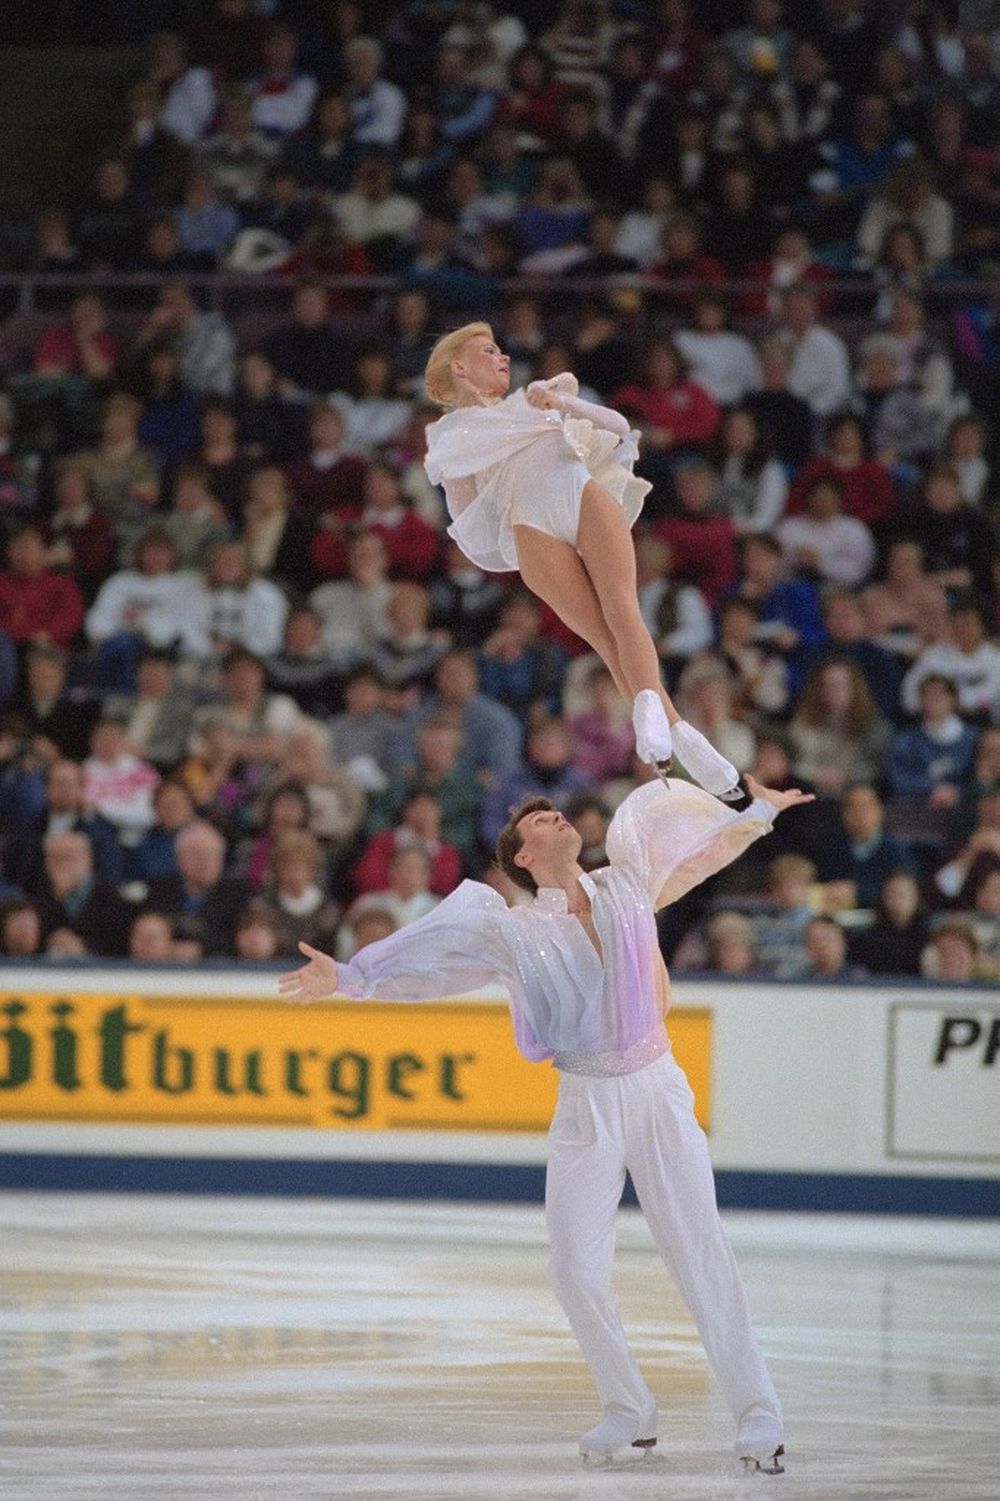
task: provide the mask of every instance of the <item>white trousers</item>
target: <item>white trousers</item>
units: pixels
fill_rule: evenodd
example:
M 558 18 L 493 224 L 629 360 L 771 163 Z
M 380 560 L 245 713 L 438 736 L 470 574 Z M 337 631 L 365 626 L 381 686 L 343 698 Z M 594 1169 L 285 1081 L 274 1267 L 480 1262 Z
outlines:
M 612 1289 L 616 1213 L 628 1170 L 652 1235 L 693 1316 L 714 1373 L 738 1427 L 737 1446 L 768 1453 L 782 1441 L 781 1407 L 755 1339 L 741 1279 L 717 1210 L 714 1181 L 705 1135 L 695 1119 L 691 1087 L 669 1052 L 635 1074 L 601 1078 L 561 1073 L 558 1102 L 549 1135 L 546 1199 L 552 1285 L 582 1349 L 604 1407 L 615 1406 L 640 1418 L 656 1405 L 629 1349 Z

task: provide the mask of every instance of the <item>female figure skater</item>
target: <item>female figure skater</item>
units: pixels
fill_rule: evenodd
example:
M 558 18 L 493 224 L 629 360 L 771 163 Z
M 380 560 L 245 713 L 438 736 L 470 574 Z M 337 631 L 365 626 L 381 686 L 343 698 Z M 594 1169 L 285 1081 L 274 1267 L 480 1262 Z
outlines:
M 630 532 L 650 486 L 631 472 L 638 455 L 637 435 L 619 413 L 578 398 L 576 378 L 567 373 L 508 395 L 509 359 L 498 347 L 489 324 L 478 322 L 463 326 L 437 341 L 424 371 L 428 397 L 447 411 L 427 429 L 426 471 L 433 484 L 443 484 L 452 523 L 448 531 L 471 560 L 488 571 L 519 570 L 525 584 L 600 654 L 624 697 L 632 703 L 638 755 L 665 776 L 675 750 L 690 774 L 714 795 L 741 797 L 736 769 L 693 727 L 681 720 L 662 685 L 657 651 L 641 618 L 637 599 L 635 554 Z

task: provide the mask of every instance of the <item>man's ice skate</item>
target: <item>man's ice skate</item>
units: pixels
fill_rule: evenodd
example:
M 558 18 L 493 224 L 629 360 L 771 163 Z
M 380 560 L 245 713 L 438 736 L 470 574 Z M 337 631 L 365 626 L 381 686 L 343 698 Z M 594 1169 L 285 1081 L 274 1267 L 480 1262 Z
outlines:
M 640 760 L 653 766 L 660 777 L 666 780 L 672 766 L 673 749 L 671 729 L 662 700 L 656 690 L 644 689 L 639 692 L 634 700 L 632 717 L 636 740 L 636 751 Z
M 739 774 L 734 766 L 712 746 L 706 737 L 688 722 L 679 719 L 672 728 L 673 747 L 685 769 L 693 779 L 708 792 L 728 803 L 738 804 L 741 795 Z
M 639 1417 L 611 1403 L 601 1421 L 580 1439 L 579 1452 L 587 1467 L 598 1467 L 610 1464 L 618 1457 L 625 1457 L 634 1461 L 648 1458 L 656 1444 L 657 1412 L 654 1404 Z
M 776 1475 L 784 1473 L 784 1466 L 779 1462 L 784 1454 L 784 1446 L 779 1444 L 773 1452 L 762 1457 L 751 1454 L 743 1454 L 740 1458 L 746 1474 L 757 1474 Z

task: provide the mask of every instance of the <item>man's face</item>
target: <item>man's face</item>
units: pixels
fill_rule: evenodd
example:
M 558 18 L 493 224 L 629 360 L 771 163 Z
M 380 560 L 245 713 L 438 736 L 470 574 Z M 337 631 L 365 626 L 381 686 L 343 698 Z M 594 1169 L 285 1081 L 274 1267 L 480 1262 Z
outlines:
M 205 888 L 214 885 L 221 878 L 223 863 L 223 851 L 221 845 L 206 835 L 181 840 L 177 846 L 177 861 L 182 876 L 191 885 Z
M 73 891 L 83 883 L 92 872 L 92 857 L 89 842 L 84 835 L 66 834 L 51 841 L 45 852 L 44 861 L 46 873 L 55 892 L 62 893 Z
M 561 861 L 574 860 L 582 847 L 581 835 L 559 810 L 539 810 L 526 814 L 518 823 L 517 828 L 522 840 L 521 849 L 515 859 L 515 863 L 529 869 L 532 865 L 550 866 Z
M 471 662 L 461 656 L 446 657 L 440 666 L 437 678 L 437 685 L 441 695 L 445 700 L 461 702 L 472 696 L 477 686 L 477 679 L 475 669 Z
M 858 787 L 850 791 L 845 795 L 843 803 L 843 822 L 849 833 L 854 839 L 865 840 L 872 838 L 882 826 L 884 815 L 882 804 L 874 789 L 866 787 Z

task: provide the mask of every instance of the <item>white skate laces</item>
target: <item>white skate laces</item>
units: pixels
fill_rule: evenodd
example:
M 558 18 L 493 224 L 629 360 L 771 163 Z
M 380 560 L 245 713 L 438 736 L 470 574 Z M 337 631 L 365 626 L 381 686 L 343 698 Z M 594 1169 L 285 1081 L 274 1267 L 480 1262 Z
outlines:
M 674 748 L 679 759 L 692 778 L 713 795 L 730 802 L 730 795 L 738 794 L 739 775 L 735 767 L 713 747 L 704 735 L 685 720 L 675 722 L 672 732 Z
M 601 1421 L 581 1438 L 578 1451 L 587 1466 L 598 1466 L 609 1463 L 618 1455 L 627 1454 L 632 1460 L 645 1459 L 656 1444 L 657 1411 L 654 1404 L 639 1416 L 613 1404 L 607 1408 Z
M 664 777 L 672 762 L 673 748 L 671 729 L 662 700 L 656 690 L 644 689 L 639 692 L 634 700 L 632 717 L 636 740 L 636 751 L 640 760 L 655 767 Z

